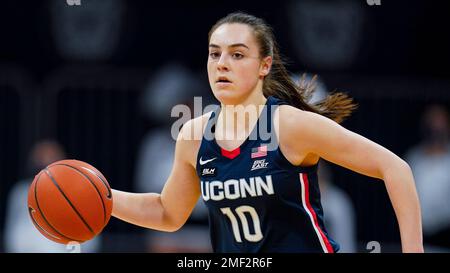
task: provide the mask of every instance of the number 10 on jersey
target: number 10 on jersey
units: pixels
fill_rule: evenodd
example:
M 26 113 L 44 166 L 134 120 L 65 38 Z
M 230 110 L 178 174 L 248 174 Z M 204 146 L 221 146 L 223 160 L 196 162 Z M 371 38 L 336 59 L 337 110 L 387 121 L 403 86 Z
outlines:
M 263 237 L 261 230 L 260 222 L 259 217 L 256 211 L 253 207 L 244 205 L 236 208 L 233 213 L 231 208 L 227 207 L 221 208 L 222 213 L 228 217 L 231 223 L 234 236 L 236 241 L 241 243 L 242 239 L 239 227 L 239 223 L 241 224 L 245 240 L 252 242 L 256 242 L 260 241 Z M 254 233 L 251 235 L 249 226 L 250 224 L 247 220 L 246 213 L 249 214 L 252 221 Z M 235 215 L 237 215 L 240 221 L 239 222 Z

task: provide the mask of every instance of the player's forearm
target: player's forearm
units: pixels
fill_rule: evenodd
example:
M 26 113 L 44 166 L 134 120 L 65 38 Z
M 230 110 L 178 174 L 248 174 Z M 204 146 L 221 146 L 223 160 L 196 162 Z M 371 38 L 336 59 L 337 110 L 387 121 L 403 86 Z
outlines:
M 416 190 L 412 171 L 407 163 L 399 159 L 389 169 L 384 172 L 384 179 L 390 199 L 396 214 L 399 225 L 403 252 L 423 252 L 422 230 L 420 205 Z
M 161 202 L 160 194 L 154 193 L 132 193 L 115 190 L 112 190 L 113 196 L 113 206 L 112 215 L 117 218 L 130 223 L 147 228 L 163 231 L 167 231 L 170 232 L 178 229 L 170 222 L 165 214 L 164 208 Z

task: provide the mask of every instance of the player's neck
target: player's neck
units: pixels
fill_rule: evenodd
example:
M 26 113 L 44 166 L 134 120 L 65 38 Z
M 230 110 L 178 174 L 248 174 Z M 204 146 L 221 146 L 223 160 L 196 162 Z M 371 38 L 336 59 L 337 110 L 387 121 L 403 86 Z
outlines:
M 253 92 L 247 98 L 237 105 L 222 105 L 221 113 L 219 114 L 217 128 L 220 132 L 216 132 L 216 136 L 222 137 L 222 139 L 239 141 L 245 139 L 254 127 L 265 104 L 267 99 L 263 95 L 262 91 L 257 92 Z

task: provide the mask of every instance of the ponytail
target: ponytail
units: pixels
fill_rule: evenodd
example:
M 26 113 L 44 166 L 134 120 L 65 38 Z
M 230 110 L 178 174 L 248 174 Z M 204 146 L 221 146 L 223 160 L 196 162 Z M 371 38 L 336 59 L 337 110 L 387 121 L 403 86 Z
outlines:
M 277 45 L 274 43 L 273 52 L 273 59 L 271 71 L 268 76 L 264 79 L 263 92 L 265 96 L 274 96 L 299 109 L 317 113 L 333 120 L 338 123 L 343 122 L 357 107 L 352 98 L 346 94 L 338 92 L 328 95 L 323 100 L 313 104 L 309 103 L 315 91 L 316 85 L 317 75 L 314 75 L 310 81 L 307 81 L 304 73 L 297 85 L 289 74 L 279 53 Z

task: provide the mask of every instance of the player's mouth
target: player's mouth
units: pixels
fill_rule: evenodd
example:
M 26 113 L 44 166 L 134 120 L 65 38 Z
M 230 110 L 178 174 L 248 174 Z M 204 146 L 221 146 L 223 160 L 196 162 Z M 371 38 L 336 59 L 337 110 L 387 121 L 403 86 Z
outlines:
M 227 77 L 223 76 L 219 77 L 216 81 L 216 86 L 219 87 L 226 87 L 232 84 L 232 83 Z

